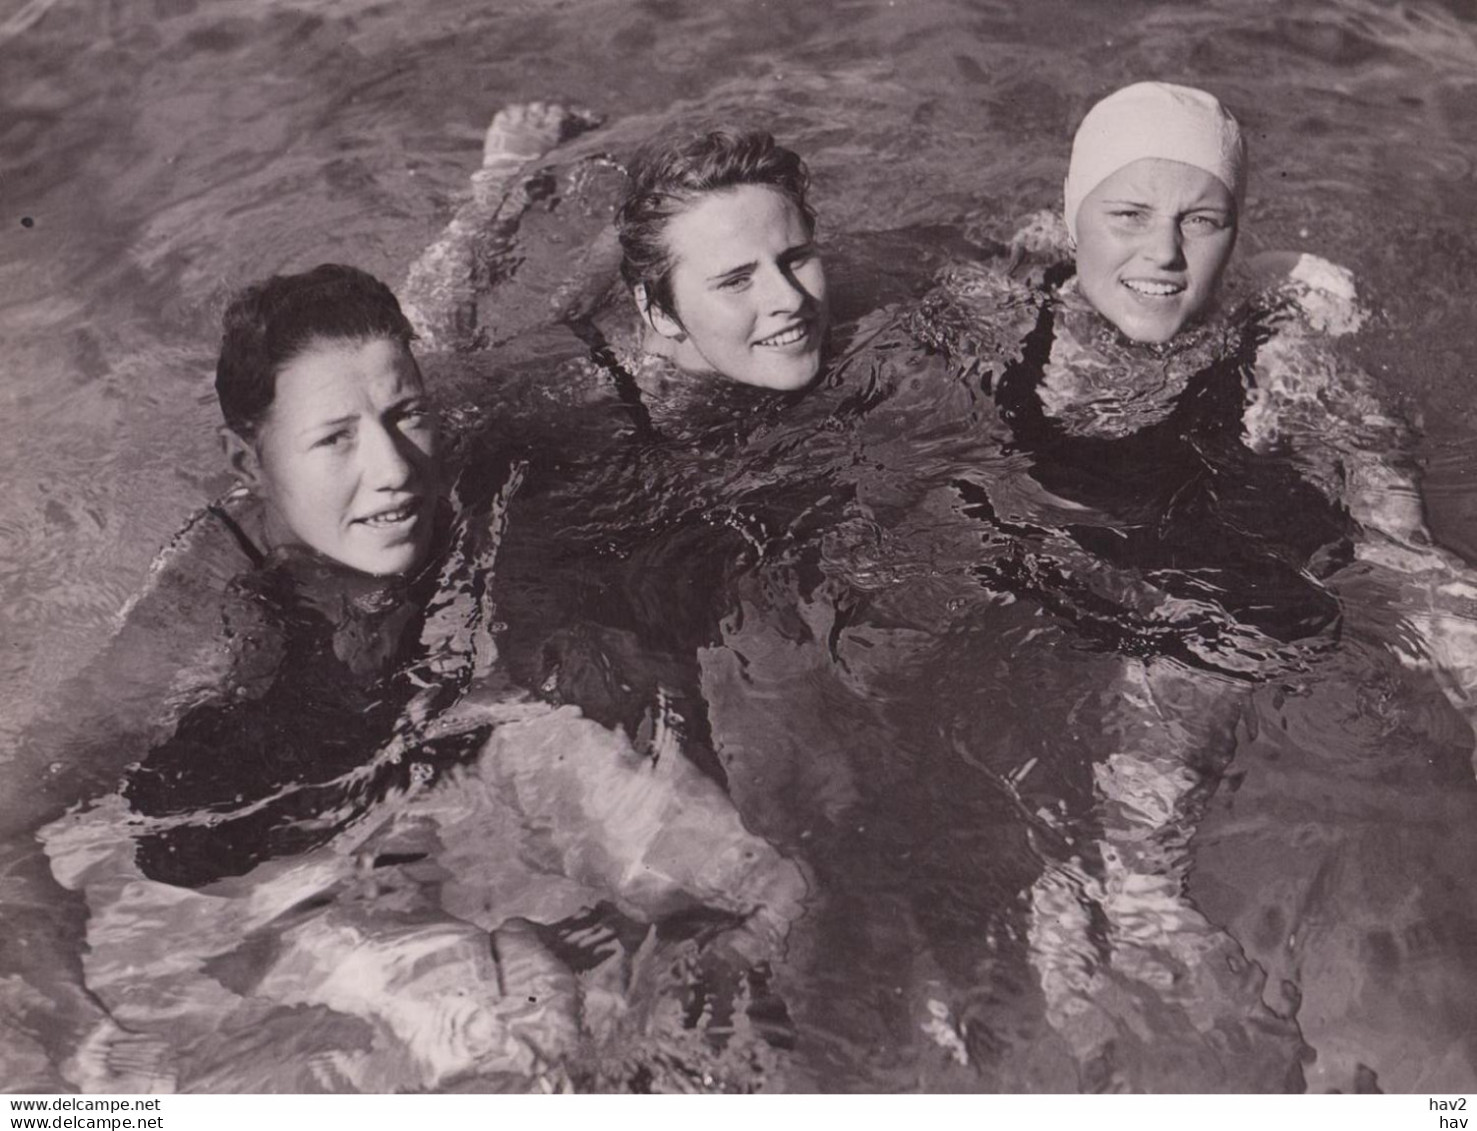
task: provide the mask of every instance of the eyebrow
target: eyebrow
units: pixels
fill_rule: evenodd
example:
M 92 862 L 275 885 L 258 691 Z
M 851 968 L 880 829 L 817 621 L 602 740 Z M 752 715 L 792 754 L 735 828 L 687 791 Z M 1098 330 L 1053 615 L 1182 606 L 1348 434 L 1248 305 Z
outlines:
M 1102 203 L 1109 206 L 1125 206 L 1153 210 L 1155 206 L 1146 201 L 1126 197 L 1105 199 Z M 1213 203 L 1194 203 L 1183 209 L 1184 213 L 1203 211 L 1213 211 L 1230 215 L 1235 210 Z
M 758 261 L 754 260 L 719 272 L 709 276 L 708 281 L 712 282 L 721 281 L 737 275 L 752 271 L 758 267 Z
M 305 427 L 300 431 L 299 435 L 306 436 L 314 434 L 330 429 L 338 428 L 356 421 L 358 414 L 350 414 L 334 419 L 316 422 Z
M 758 261 L 754 260 L 714 274 L 708 277 L 708 282 L 717 282 L 757 269 Z M 797 253 L 815 250 L 815 241 L 811 239 L 798 244 L 792 245 L 782 250 L 776 258 L 782 262 L 792 257 Z
M 392 412 L 413 404 L 430 404 L 430 394 L 426 389 L 410 390 L 404 395 L 392 401 L 385 406 L 385 412 Z M 301 430 L 300 435 L 309 435 L 325 429 L 335 428 L 356 422 L 361 414 L 352 412 L 345 415 L 307 425 Z

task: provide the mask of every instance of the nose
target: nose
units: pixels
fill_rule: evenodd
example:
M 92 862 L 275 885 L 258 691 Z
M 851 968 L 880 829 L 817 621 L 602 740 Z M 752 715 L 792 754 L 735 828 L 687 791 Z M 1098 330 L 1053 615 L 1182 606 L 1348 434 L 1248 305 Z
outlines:
M 1164 269 L 1180 269 L 1186 264 L 1183 255 L 1183 239 L 1179 223 L 1174 218 L 1166 217 L 1160 222 L 1154 225 L 1146 238 L 1144 252 L 1148 259 L 1157 267 Z
M 760 309 L 769 314 L 788 314 L 797 313 L 811 297 L 792 272 L 778 265 L 760 274 Z
M 373 490 L 390 491 L 404 489 L 412 485 L 417 471 L 416 451 L 399 431 L 375 420 L 362 427 L 359 448 L 362 471 L 367 485 Z

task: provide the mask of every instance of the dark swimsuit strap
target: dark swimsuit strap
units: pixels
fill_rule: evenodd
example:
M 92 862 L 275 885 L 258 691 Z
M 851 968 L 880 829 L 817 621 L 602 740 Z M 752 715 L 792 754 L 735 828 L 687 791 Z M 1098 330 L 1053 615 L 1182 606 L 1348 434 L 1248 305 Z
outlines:
M 992 391 L 988 371 L 983 380 L 984 391 L 992 394 L 1001 417 L 1011 430 L 1013 447 L 1031 448 L 1049 436 L 1060 434 L 1060 426 L 1048 418 L 1039 394 L 1055 339 L 1055 311 L 1052 302 L 1041 303 L 1036 324 L 1023 340 L 1020 355 L 1006 363 Z
M 613 348 L 598 327 L 588 319 L 579 319 L 568 323 L 571 330 L 589 347 L 590 357 L 594 364 L 610 376 L 618 398 L 625 409 L 634 427 L 633 439 L 638 442 L 647 442 L 659 437 L 635 377 L 620 361 Z
M 250 538 L 225 508 L 218 504 L 211 503 L 206 509 L 222 523 L 251 563 L 253 568 L 260 568 L 266 562 L 266 555 Z

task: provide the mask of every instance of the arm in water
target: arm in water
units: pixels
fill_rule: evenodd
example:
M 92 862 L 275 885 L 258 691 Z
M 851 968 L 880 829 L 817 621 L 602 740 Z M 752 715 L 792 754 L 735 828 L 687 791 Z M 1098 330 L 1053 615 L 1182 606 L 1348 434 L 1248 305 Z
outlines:
M 416 328 L 422 347 L 429 352 L 486 345 L 491 335 L 489 327 L 479 324 L 479 297 L 510 278 L 522 258 L 514 242 L 522 218 L 543 192 L 542 179 L 532 164 L 562 142 L 600 124 L 598 116 L 550 103 L 535 102 L 508 106 L 496 114 L 485 136 L 483 164 L 471 177 L 471 193 L 441 235 L 412 265 L 399 293 L 404 311 Z M 541 311 L 542 323 L 559 321 L 559 310 Z M 604 259 L 614 251 L 613 234 L 607 238 Z M 586 255 L 600 262 L 599 245 Z M 577 276 L 581 265 L 576 265 L 570 278 Z
M 1351 272 L 1311 254 L 1297 255 L 1289 266 L 1286 254 L 1266 253 L 1251 262 L 1253 276 L 1275 275 L 1254 300 L 1270 307 L 1269 336 L 1257 351 L 1255 381 L 1244 415 L 1244 439 L 1253 450 L 1265 452 L 1281 447 L 1290 451 L 1301 472 L 1331 499 L 1343 503 L 1365 531 L 1406 546 L 1429 545 L 1410 453 L 1411 438 L 1408 427 L 1388 412 L 1370 375 L 1340 359 L 1332 341 L 1357 333 L 1369 315 L 1360 306 Z
M 1456 555 L 1437 546 L 1425 523 L 1411 429 L 1389 412 L 1372 377 L 1340 357 L 1333 341 L 1358 331 L 1368 315 L 1359 305 L 1353 278 L 1348 270 L 1308 254 L 1294 257 L 1272 253 L 1252 265 L 1281 276 L 1273 288 L 1273 334 L 1258 352 L 1256 382 L 1245 417 L 1247 444 L 1260 451 L 1286 444 L 1306 476 L 1330 497 L 1344 504 L 1365 533 L 1356 548 L 1357 561 L 1343 577 L 1350 605 L 1358 606 L 1359 585 L 1385 589 L 1375 602 L 1362 601 L 1366 614 L 1380 605 L 1392 606 L 1399 616 L 1378 635 L 1406 666 L 1432 671 L 1448 700 L 1473 724 L 1477 722 L 1477 574 Z

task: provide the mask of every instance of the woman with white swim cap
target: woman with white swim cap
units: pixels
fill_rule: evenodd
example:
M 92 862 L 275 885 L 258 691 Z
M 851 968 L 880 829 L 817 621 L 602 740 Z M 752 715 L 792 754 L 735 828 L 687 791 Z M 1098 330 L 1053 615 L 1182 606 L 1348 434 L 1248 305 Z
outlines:
M 961 674 L 930 717 L 953 745 L 921 763 L 947 797 L 953 753 L 967 766 L 988 765 L 1002 780 L 1062 783 L 1064 824 L 1092 830 L 1058 858 L 1046 851 L 1020 926 L 1047 1017 L 1088 1078 L 1101 1071 L 1118 1087 L 1150 1089 L 1215 1079 L 1212 1063 L 1164 1071 L 1173 1025 L 1213 1027 L 1242 1041 L 1237 1068 L 1300 1087 L 1302 1038 L 1290 1014 L 1268 1014 L 1254 976 L 1236 981 L 1241 945 L 1184 897 L 1194 834 L 1217 783 L 1238 750 L 1238 723 L 1255 687 L 1274 676 L 1319 696 L 1322 657 L 1341 654 L 1332 625 L 1354 623 L 1370 599 L 1350 590 L 1373 582 L 1403 611 L 1423 612 L 1383 550 L 1399 545 L 1412 563 L 1421 534 L 1418 505 L 1400 514 L 1391 502 L 1418 497 L 1396 462 L 1406 433 L 1380 406 L 1374 382 L 1340 357 L 1329 341 L 1361 320 L 1350 274 L 1308 255 L 1280 257 L 1281 277 L 1262 290 L 1226 285 L 1244 213 L 1249 166 L 1241 127 L 1213 94 L 1168 83 L 1134 83 L 1092 106 L 1075 135 L 1061 218 L 1021 230 L 1010 272 L 999 261 L 964 264 L 918 309 L 875 338 L 846 364 L 894 407 L 856 463 L 874 477 L 898 445 L 896 422 L 905 420 L 942 472 L 932 480 L 903 464 L 853 538 L 866 602 L 836 639 L 905 625 L 926 650 L 941 621 L 953 637 L 935 652 L 890 659 L 892 671 L 948 672 L 968 633 L 1003 635 L 1009 624 L 983 603 L 1004 593 L 1039 611 L 1042 635 L 1010 658 L 1017 680 L 1043 670 L 1082 680 L 1079 700 L 1101 713 L 1034 758 L 994 741 L 1013 707 L 982 668 L 976 692 Z M 1162 1006 L 1163 1028 L 1143 1047 L 1124 1039 L 1128 998 Z M 978 421 L 970 469 L 936 453 L 950 419 Z M 1420 568 L 1448 578 L 1460 567 L 1424 552 Z M 930 362 L 946 357 L 953 380 L 931 380 Z M 949 1009 L 965 1009 L 969 994 L 935 993 Z M 1170 969 L 1183 991 L 1164 992 L 1155 979 Z M 853 548 L 837 535 L 833 562 Z M 893 550 L 880 568 L 872 544 Z M 1037 640 L 1057 653 L 1036 660 Z M 919 890 L 934 882 L 920 863 Z
M 1166 342 L 1210 306 L 1235 244 L 1246 188 L 1246 147 L 1237 121 L 1215 97 L 1203 91 L 1167 83 L 1143 82 L 1121 89 L 1095 105 L 1078 128 L 1064 189 L 1066 225 L 1075 243 L 1079 289 L 1092 305 L 1132 340 Z

